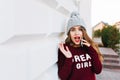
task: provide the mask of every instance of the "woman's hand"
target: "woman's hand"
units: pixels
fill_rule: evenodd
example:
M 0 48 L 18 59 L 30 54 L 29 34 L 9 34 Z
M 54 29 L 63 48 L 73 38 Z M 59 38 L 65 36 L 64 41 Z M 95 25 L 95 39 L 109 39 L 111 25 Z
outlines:
M 90 43 L 84 39 L 82 39 L 83 44 L 82 42 L 82 44 L 88 46 L 86 47 L 90 47 Z
M 64 54 L 66 58 L 71 58 L 72 56 L 72 55 L 68 47 L 66 46 L 64 49 L 64 47 L 63 43 L 60 43 L 59 46 L 60 51 Z M 66 51 L 65 49 L 66 48 Z

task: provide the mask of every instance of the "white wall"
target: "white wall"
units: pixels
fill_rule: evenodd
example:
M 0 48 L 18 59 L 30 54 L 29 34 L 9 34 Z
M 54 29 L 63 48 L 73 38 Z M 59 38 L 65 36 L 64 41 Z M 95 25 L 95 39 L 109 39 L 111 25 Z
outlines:
M 17 36 L 13 38 L 7 42 L 1 45 L 0 46 L 0 65 L 1 63 L 0 70 L 0 75 L 1 75 L 0 79 L 3 80 L 36 80 L 36 79 L 38 80 L 43 73 L 44 72 L 49 68 L 55 67 L 56 68 L 52 71 L 51 72 L 55 75 L 57 75 L 57 68 L 55 66 L 57 65 L 55 64 L 57 61 L 57 45 L 59 41 L 58 35 L 53 35 L 46 37 L 41 37 L 41 35 L 25 35 L 23 36 Z M 58 76 L 54 77 L 56 79 L 57 77 Z
M 92 33 L 91 20 L 91 0 L 80 0 L 80 14 L 84 21 L 85 21 L 86 27 L 87 32 L 90 37 L 92 38 Z
M 13 36 L 14 32 L 13 30 L 14 28 L 14 17 L 13 14 L 14 16 L 13 12 L 14 14 L 13 9 L 13 1 L 11 0 L 0 0 L 0 42 L 2 42 Z
M 66 20 L 68 17 L 70 12 L 76 9 L 76 7 L 72 1 L 73 0 L 18 0 L 1 0 L 0 3 L 0 53 L 0 80 L 49 80 L 58 80 L 57 69 L 57 63 L 56 65 L 57 59 L 57 47 L 59 42 L 60 42 L 63 35 L 62 35 L 65 30 Z M 87 9 L 89 8 L 85 8 L 85 10 Z M 86 13 L 84 16 L 87 15 Z

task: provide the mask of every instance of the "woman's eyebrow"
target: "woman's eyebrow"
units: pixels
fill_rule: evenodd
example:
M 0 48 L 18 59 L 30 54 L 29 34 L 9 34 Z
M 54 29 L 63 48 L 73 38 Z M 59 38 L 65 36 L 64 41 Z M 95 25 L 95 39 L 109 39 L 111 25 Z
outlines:
M 72 27 L 71 30 L 76 28 L 74 27 Z

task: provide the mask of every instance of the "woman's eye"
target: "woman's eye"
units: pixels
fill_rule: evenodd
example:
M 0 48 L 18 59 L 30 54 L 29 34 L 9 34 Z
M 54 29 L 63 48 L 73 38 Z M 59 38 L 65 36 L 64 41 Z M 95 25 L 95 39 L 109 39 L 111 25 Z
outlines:
M 82 29 L 80 28 L 71 28 L 70 31 L 82 31 Z
M 82 31 L 81 27 L 80 29 L 79 27 L 79 31 Z
M 75 29 L 71 29 L 70 31 L 75 31 Z

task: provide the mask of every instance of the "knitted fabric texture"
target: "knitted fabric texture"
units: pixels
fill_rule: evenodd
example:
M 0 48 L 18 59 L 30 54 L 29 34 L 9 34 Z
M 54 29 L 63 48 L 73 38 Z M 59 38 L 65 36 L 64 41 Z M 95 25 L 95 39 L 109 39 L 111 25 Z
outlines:
M 86 26 L 82 18 L 80 18 L 80 14 L 79 13 L 74 11 L 75 12 L 72 12 L 67 24 L 67 34 L 71 28 L 75 26 L 82 26 L 85 30 L 85 26 Z

